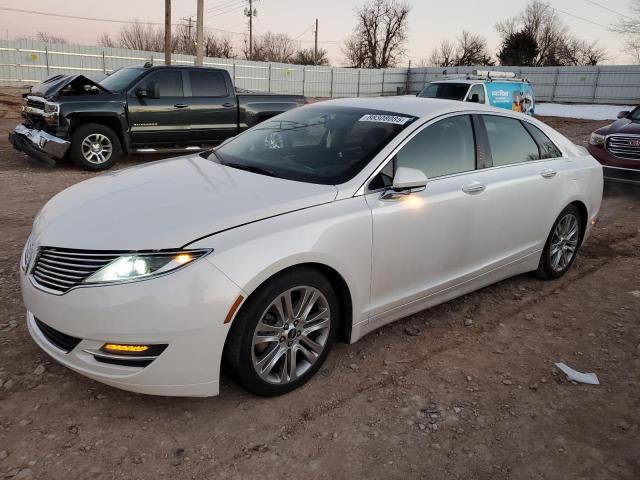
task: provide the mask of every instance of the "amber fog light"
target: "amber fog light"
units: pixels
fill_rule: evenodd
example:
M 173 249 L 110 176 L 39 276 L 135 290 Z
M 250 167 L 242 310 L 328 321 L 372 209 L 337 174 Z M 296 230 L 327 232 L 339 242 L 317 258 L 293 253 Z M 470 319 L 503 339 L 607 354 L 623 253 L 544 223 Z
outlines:
M 168 346 L 165 344 L 148 345 L 128 344 L 105 343 L 100 350 L 104 352 L 119 355 L 153 357 L 158 356 Z

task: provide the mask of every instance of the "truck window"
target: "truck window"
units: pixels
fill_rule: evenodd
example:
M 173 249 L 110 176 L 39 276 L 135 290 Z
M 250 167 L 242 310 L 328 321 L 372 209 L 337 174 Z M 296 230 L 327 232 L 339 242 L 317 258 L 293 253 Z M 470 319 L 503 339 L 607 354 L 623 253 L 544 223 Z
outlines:
M 227 88 L 224 76 L 221 72 L 202 70 L 198 71 L 194 70 L 189 72 L 189 76 L 191 84 L 191 88 L 192 96 L 197 97 L 224 97 L 228 96 Z
M 140 85 L 141 88 L 145 89 L 152 82 L 158 82 L 160 86 L 160 97 L 184 97 L 183 91 L 182 72 L 178 70 L 160 70 L 162 71 L 153 72 L 144 79 Z
M 469 92 L 467 99 L 467 101 L 471 102 L 474 94 L 478 94 L 478 99 L 477 103 L 484 104 L 485 100 L 484 88 L 481 84 L 477 84 L 472 86 Z

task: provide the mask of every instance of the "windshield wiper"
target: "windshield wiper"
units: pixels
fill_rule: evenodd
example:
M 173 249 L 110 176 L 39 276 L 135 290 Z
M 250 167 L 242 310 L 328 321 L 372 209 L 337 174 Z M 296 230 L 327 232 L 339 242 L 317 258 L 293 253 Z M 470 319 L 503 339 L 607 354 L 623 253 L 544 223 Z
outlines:
M 230 167 L 255 173 L 269 176 L 276 177 L 275 172 L 264 168 L 251 165 L 247 165 L 243 164 L 226 162 L 221 162 L 222 164 Z

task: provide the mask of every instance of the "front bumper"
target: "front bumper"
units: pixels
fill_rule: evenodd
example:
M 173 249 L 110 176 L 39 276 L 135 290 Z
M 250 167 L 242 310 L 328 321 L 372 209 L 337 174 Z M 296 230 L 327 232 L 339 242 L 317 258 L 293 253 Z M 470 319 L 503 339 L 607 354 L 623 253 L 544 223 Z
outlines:
M 62 295 L 53 295 L 40 290 L 27 274 L 21 273 L 21 284 L 24 302 L 27 308 L 27 324 L 32 338 L 43 350 L 60 363 L 81 374 L 98 381 L 121 389 L 148 394 L 176 396 L 210 396 L 218 394 L 221 357 L 230 323 L 225 324 L 224 319 L 241 290 L 204 257 L 185 268 L 165 276 L 126 284 L 76 288 Z M 90 352 L 99 350 L 105 342 L 133 344 L 167 344 L 166 349 L 147 366 L 122 366 L 99 361 Z M 50 327 L 81 340 L 68 353 L 55 346 L 36 323 L 36 318 Z
M 50 163 L 55 163 L 55 160 L 62 158 L 66 153 L 71 143 L 67 141 L 43 131 L 29 128 L 23 124 L 19 124 L 9 136 L 9 140 L 14 147 L 32 157 Z

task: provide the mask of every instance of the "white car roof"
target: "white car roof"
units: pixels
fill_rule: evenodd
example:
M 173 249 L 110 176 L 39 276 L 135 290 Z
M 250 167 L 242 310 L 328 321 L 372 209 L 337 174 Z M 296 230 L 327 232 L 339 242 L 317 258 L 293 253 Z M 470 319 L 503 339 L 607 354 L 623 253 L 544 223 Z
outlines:
M 333 106 L 350 107 L 384 111 L 410 115 L 420 118 L 429 118 L 444 114 L 453 112 L 476 111 L 481 111 L 494 112 L 503 114 L 511 111 L 477 103 L 464 102 L 452 100 L 418 97 L 412 95 L 410 96 L 369 97 L 347 98 L 323 101 L 309 105 L 304 108 L 311 108 L 331 105 Z

